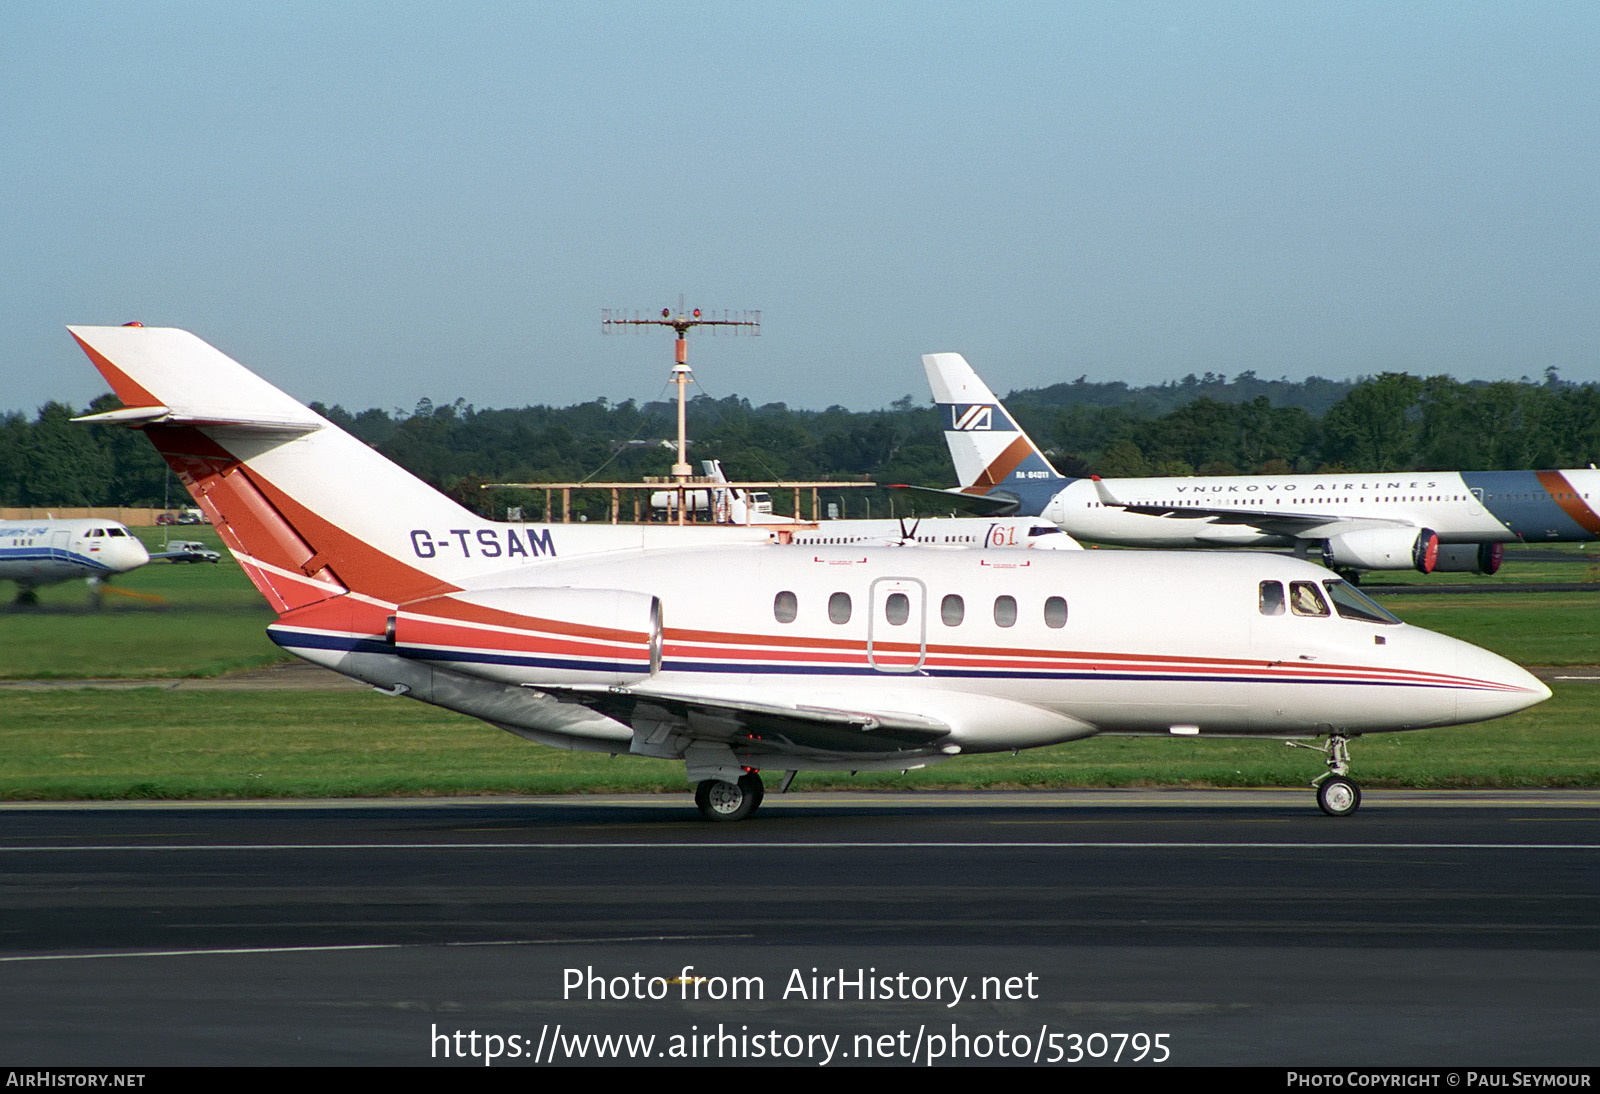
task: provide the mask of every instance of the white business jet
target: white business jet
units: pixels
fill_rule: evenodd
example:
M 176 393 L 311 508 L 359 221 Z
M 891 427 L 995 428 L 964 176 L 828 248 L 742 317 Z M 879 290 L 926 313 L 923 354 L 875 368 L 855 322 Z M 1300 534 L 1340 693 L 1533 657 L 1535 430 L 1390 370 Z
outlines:
M 761 528 L 512 524 L 478 518 L 199 339 L 179 329 L 71 327 L 76 337 L 126 406 L 92 419 L 136 426 L 155 444 L 278 615 L 268 634 L 297 655 L 387 691 L 476 716 L 529 740 L 564 748 L 650 756 L 683 763 L 705 817 L 735 821 L 759 807 L 765 788 L 757 770 L 904 770 L 967 753 L 999 752 L 1081 739 L 1098 733 L 1324 739 L 1328 770 L 1317 780 L 1319 804 L 1332 815 L 1353 812 L 1361 796 L 1349 773 L 1348 739 L 1361 734 L 1474 722 L 1525 709 L 1551 694 L 1534 676 L 1491 652 L 1403 623 L 1322 568 L 1294 558 L 1268 555 L 773 546 Z

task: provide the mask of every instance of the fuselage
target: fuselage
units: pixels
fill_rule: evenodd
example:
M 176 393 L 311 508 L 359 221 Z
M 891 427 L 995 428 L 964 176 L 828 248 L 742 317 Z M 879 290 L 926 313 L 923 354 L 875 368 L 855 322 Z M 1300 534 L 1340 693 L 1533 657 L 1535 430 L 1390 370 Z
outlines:
M 989 549 L 1081 550 L 1081 546 L 1052 521 L 1044 518 L 1014 517 L 979 518 L 973 517 L 949 518 L 863 519 L 836 520 L 796 526 L 785 535 L 781 533 L 779 542 L 801 546 L 889 545 L 893 544 L 971 547 Z
M 486 572 L 456 593 L 393 609 L 385 635 L 302 626 L 326 613 L 289 614 L 271 629 L 275 640 L 298 653 L 384 687 L 414 686 L 424 665 L 453 679 L 526 688 L 664 689 L 727 703 L 782 703 L 940 719 L 951 732 L 919 750 L 927 755 L 1025 748 L 1099 733 L 1300 736 L 1391 731 L 1474 721 L 1518 710 L 1548 697 L 1549 691 L 1526 671 L 1483 649 L 1394 620 L 1318 566 L 1282 556 L 1252 553 L 1127 554 L 1116 552 L 990 553 L 966 549 L 750 547 L 559 557 L 510 572 Z M 626 746 L 631 730 L 590 724 L 575 731 Z M 1323 607 L 1319 615 L 1292 607 L 1309 586 Z M 564 733 L 531 708 L 526 729 Z M 1356 598 L 1352 611 L 1339 603 L 1330 582 Z M 745 755 L 759 761 L 761 743 L 751 742 Z
M 77 578 L 101 578 L 135 569 L 150 561 L 146 548 L 123 524 L 98 518 L 0 521 L 0 579 L 15 581 L 24 589 Z
M 1577 469 L 1558 471 L 1417 472 L 1395 474 L 1195 477 L 1106 479 L 1105 486 L 1120 505 L 1106 505 L 1092 480 L 1074 480 L 1052 497 L 1042 514 L 1074 535 L 1097 542 L 1134 546 L 1287 546 L 1295 537 L 1269 534 L 1252 526 L 1219 521 L 1215 514 L 1188 516 L 1128 512 L 1125 506 L 1224 509 L 1244 516 L 1286 514 L 1337 521 L 1367 518 L 1432 529 L 1443 543 L 1588 541 L 1600 535 L 1600 470 Z

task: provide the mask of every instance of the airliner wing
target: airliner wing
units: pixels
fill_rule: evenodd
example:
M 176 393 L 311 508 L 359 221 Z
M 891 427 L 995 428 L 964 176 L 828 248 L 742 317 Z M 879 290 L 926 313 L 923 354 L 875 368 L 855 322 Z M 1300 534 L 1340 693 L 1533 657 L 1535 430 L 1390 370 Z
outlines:
M 1104 481 L 1097 477 L 1093 480 L 1100 503 L 1133 514 L 1181 519 L 1208 519 L 1213 525 L 1251 527 L 1267 535 L 1306 539 L 1318 539 L 1365 529 L 1416 527 L 1411 521 L 1379 517 L 1357 517 L 1302 511 L 1185 504 L 1152 503 L 1119 500 Z

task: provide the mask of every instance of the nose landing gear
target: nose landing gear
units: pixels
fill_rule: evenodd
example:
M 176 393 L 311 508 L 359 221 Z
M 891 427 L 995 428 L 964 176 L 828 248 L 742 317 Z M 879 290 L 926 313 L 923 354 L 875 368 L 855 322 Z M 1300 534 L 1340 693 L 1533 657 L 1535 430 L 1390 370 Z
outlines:
M 1361 799 L 1360 787 L 1347 777 L 1330 773 L 1324 776 L 1316 788 L 1318 805 L 1329 816 L 1346 816 L 1354 812 L 1359 806 Z
M 1324 745 L 1315 745 L 1291 740 L 1286 742 L 1289 746 L 1312 749 L 1324 753 L 1329 770 L 1313 781 L 1318 804 L 1325 814 L 1336 817 L 1348 816 L 1360 808 L 1361 792 L 1358 784 L 1348 776 L 1350 765 L 1347 735 L 1332 733 Z

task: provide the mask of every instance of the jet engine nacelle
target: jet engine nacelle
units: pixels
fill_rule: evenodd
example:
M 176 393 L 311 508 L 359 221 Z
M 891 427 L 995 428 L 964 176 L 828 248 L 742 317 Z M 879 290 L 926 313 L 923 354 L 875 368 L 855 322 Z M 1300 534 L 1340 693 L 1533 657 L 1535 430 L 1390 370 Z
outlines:
M 1434 568 L 1435 572 L 1475 572 L 1485 574 L 1495 574 L 1502 565 L 1504 549 L 1503 543 L 1494 542 L 1478 544 L 1446 544 L 1439 547 L 1437 560 Z
M 1323 553 L 1324 564 L 1332 569 L 1396 570 L 1413 568 L 1422 573 L 1430 573 L 1436 568 L 1440 547 L 1437 534 L 1426 528 L 1418 530 L 1398 527 L 1362 529 L 1330 537 L 1324 542 Z
M 457 671 L 514 684 L 547 682 L 621 684 L 644 680 L 660 670 L 662 641 L 662 618 L 659 598 L 642 593 L 605 589 L 561 588 L 500 588 L 462 591 L 401 604 L 390 620 L 386 638 L 409 657 L 448 665 Z

